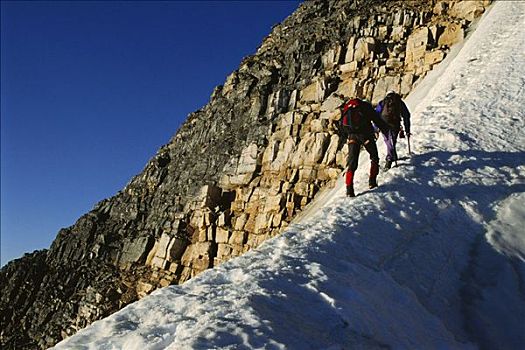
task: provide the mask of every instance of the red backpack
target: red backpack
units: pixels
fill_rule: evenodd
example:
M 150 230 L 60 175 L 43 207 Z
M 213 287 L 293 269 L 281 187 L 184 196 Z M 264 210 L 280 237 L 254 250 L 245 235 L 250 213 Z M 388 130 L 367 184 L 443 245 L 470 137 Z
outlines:
M 359 107 L 361 102 L 359 99 L 351 99 L 343 106 L 341 122 L 342 126 L 349 132 L 352 133 L 359 132 L 363 124 L 364 120 L 362 113 Z

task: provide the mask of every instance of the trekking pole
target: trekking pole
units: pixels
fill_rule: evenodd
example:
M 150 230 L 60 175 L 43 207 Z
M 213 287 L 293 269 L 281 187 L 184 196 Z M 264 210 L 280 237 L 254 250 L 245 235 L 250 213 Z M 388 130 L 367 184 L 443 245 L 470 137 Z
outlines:
M 411 152 L 410 138 L 410 134 L 407 134 L 407 138 L 408 150 L 409 155 L 413 154 Z

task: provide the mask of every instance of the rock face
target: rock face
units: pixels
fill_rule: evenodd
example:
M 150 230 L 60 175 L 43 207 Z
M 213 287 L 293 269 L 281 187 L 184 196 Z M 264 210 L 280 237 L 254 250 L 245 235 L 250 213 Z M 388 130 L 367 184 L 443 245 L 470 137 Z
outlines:
M 258 246 L 263 241 L 278 234 L 315 196 L 323 187 L 333 185 L 344 166 L 346 149 L 336 132 L 335 122 L 340 118 L 338 108 L 346 98 L 356 96 L 378 102 L 388 90 L 396 90 L 406 95 L 423 76 L 445 57 L 451 45 L 463 39 L 470 22 L 483 13 L 490 1 L 443 1 L 399 2 L 375 0 L 323 1 L 306 1 L 267 37 L 254 55 L 243 59 L 239 68 L 228 77 L 223 85 L 216 88 L 208 104 L 190 115 L 168 144 L 163 146 L 140 173 L 117 195 L 98 204 L 71 227 L 61 230 L 49 250 L 38 251 L 11 262 L 0 271 L 1 344 L 3 349 L 29 349 L 49 347 L 94 321 L 108 315 L 160 287 L 184 282 L 199 273 Z

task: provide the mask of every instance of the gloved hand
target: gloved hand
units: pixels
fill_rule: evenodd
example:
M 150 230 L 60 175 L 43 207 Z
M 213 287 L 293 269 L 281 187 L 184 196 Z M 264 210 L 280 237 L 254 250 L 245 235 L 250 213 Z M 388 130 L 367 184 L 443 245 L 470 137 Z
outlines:
M 405 138 L 405 134 L 403 129 L 400 129 L 399 134 L 399 138 Z

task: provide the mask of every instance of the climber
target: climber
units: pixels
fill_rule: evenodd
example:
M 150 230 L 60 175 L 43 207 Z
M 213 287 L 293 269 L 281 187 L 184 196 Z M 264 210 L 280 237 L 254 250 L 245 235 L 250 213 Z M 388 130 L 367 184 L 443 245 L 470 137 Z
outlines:
M 398 160 L 396 149 L 397 138 L 410 137 L 410 113 L 406 105 L 399 94 L 393 91 L 389 91 L 383 100 L 379 102 L 376 108 L 376 111 L 389 126 L 387 132 L 382 132 L 387 151 L 385 166 L 387 170 L 391 168 L 393 162 Z M 403 120 L 404 128 L 404 132 L 401 126 L 401 119 Z
M 346 192 L 348 197 L 355 197 L 353 182 L 354 174 L 358 166 L 358 159 L 361 146 L 363 146 L 370 155 L 371 163 L 369 178 L 369 188 L 373 188 L 377 187 L 377 177 L 379 170 L 379 157 L 372 122 L 384 133 L 388 133 L 388 126 L 375 111 L 371 104 L 363 100 L 355 98 L 345 103 L 341 108 L 341 118 L 339 128 L 342 134 L 343 139 L 347 141 L 349 150 L 347 163 L 346 182 Z

